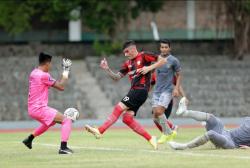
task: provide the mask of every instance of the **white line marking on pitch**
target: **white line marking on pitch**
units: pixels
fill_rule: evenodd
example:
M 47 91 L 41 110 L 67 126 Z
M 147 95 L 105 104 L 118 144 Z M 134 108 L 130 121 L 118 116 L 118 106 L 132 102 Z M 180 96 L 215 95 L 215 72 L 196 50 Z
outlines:
M 250 160 L 250 157 L 244 156 L 238 156 L 224 155 L 214 154 L 210 153 L 210 154 L 199 153 L 195 153 L 188 151 L 190 152 L 184 151 L 166 151 L 148 150 L 138 150 L 130 149 L 120 148 L 116 148 L 98 147 L 93 147 L 75 146 L 70 146 L 73 148 L 84 149 L 91 150 L 108 151 L 119 151 L 128 152 L 135 151 L 151 153 L 164 154 L 176 154 L 186 156 L 191 156 L 204 157 L 221 158 L 237 159 Z M 35 144 L 43 146 L 52 147 L 59 147 L 59 146 L 54 144 L 38 143 L 33 143 Z

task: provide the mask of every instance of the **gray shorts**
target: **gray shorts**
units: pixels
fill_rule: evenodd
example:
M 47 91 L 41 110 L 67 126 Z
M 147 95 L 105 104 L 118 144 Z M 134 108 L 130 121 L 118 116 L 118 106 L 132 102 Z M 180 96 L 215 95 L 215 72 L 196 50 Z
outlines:
M 152 107 L 162 106 L 166 108 L 166 110 L 168 106 L 172 99 L 172 94 L 168 92 L 162 92 L 160 93 L 153 93 L 152 100 Z

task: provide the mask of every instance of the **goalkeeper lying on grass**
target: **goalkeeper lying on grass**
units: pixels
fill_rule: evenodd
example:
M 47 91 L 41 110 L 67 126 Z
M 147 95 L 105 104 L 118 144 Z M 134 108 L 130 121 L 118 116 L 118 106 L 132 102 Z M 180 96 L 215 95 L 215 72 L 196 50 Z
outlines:
M 187 111 L 187 107 L 185 103 L 185 97 L 183 97 L 180 101 L 179 106 L 176 113 L 179 115 L 190 118 L 192 118 L 198 121 L 205 121 L 206 123 L 206 128 L 207 132 L 204 135 L 197 137 L 189 142 L 185 143 L 169 142 L 170 147 L 176 150 L 183 150 L 185 149 L 197 147 L 202 145 L 210 141 L 218 148 L 228 149 L 239 148 L 244 148 L 242 149 L 250 148 L 250 117 L 246 117 L 242 123 L 239 127 L 231 130 L 225 130 L 223 125 L 220 119 L 216 117 L 212 114 L 203 112 L 188 110 Z

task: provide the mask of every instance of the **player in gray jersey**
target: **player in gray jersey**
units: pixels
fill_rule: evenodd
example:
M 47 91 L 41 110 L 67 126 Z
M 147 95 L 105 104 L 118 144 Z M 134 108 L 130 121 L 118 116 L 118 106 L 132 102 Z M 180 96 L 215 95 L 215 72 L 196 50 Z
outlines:
M 167 141 L 171 141 L 176 135 L 176 131 L 172 131 L 166 123 L 167 121 L 166 115 L 165 117 L 164 113 L 165 111 L 169 105 L 173 97 L 176 97 L 180 95 L 179 90 L 180 90 L 181 72 L 181 68 L 179 60 L 170 53 L 171 49 L 169 40 L 161 40 L 160 43 L 160 51 L 161 53 L 159 57 L 165 60 L 166 62 L 165 64 L 155 70 L 157 79 L 154 88 L 153 92 L 152 101 L 153 114 L 154 122 L 161 127 L 162 131 L 162 134 L 158 141 L 159 144 L 163 143 Z M 142 67 L 142 73 L 147 73 L 150 68 L 150 66 L 146 67 Z M 175 75 L 176 77 L 176 85 L 173 84 L 173 81 Z
M 189 142 L 185 143 L 169 142 L 170 147 L 176 150 L 183 150 L 185 149 L 197 147 L 202 145 L 210 141 L 218 148 L 228 149 L 239 148 L 249 148 L 250 144 L 250 117 L 246 117 L 242 123 L 239 127 L 231 130 L 225 130 L 223 125 L 220 119 L 216 117 L 212 114 L 203 112 L 188 110 L 185 102 L 185 98 L 181 98 L 176 114 L 179 115 L 186 117 L 192 118 L 198 121 L 205 121 L 206 123 L 206 128 L 207 132 L 204 135 L 197 137 Z

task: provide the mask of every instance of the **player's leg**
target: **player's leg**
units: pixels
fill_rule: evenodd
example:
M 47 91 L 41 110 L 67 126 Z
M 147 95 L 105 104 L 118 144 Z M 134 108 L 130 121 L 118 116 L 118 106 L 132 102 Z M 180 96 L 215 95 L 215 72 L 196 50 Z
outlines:
M 23 143 L 30 149 L 32 149 L 32 142 L 34 138 L 42 134 L 47 131 L 50 127 L 55 125 L 57 123 L 53 122 L 51 124 L 47 126 L 46 124 L 42 124 L 37 128 L 35 129 L 33 133 L 29 135 L 26 139 L 23 140 Z
M 198 121 L 207 121 L 209 118 L 211 114 L 204 112 L 189 110 L 187 108 L 186 102 L 186 98 L 184 97 L 180 99 L 179 105 L 176 113 L 177 115 L 181 115 L 181 116 L 190 118 L 194 119 Z
M 123 122 L 135 132 L 143 137 L 148 141 L 150 142 L 150 144 L 155 148 L 153 149 L 157 149 L 157 145 L 156 138 L 152 136 L 143 128 L 141 124 L 134 119 L 134 117 L 135 113 L 133 111 L 129 110 L 130 111 L 126 111 L 123 115 Z
M 154 99 L 153 104 L 154 118 L 154 122 L 158 123 L 161 126 L 162 130 L 162 134 L 159 140 L 158 139 L 158 143 L 164 143 L 164 142 L 172 140 L 176 135 L 176 132 L 171 130 L 171 129 L 167 123 L 167 119 L 164 113 L 166 108 L 167 108 L 169 104 L 172 99 L 172 95 L 170 93 L 164 92 L 160 94 L 158 101 L 155 100 L 157 99 Z M 159 95 L 154 95 L 157 96 Z
M 56 124 L 55 123 L 53 120 L 56 114 L 56 111 L 48 112 L 46 107 L 45 107 L 35 111 L 29 111 L 29 116 L 34 119 L 40 122 L 42 124 L 37 128 L 35 129 L 33 133 L 29 135 L 26 139 L 23 140 L 23 143 L 30 149 L 32 149 L 32 142 L 34 138 L 42 134 L 48 130 L 48 128 Z
M 173 103 L 173 99 L 172 99 L 169 104 L 167 108 L 164 113 L 167 119 L 167 123 L 169 127 L 173 130 L 177 131 L 178 127 L 178 126 L 173 124 L 173 122 L 169 120 L 169 118 L 172 112 Z
M 95 128 L 89 125 L 85 125 L 85 129 L 89 132 L 93 134 L 98 140 L 104 132 L 117 121 L 121 114 L 127 109 L 129 108 L 126 105 L 121 102 L 119 102 L 114 108 L 112 113 L 110 114 L 106 120 L 99 128 Z
M 209 137 L 207 133 L 204 134 L 204 135 L 197 137 L 196 138 L 192 140 L 187 143 L 179 143 L 172 141 L 173 142 L 168 142 L 168 143 L 172 149 L 178 150 L 182 150 L 190 148 L 194 148 L 202 145 L 208 142 L 209 141 Z

